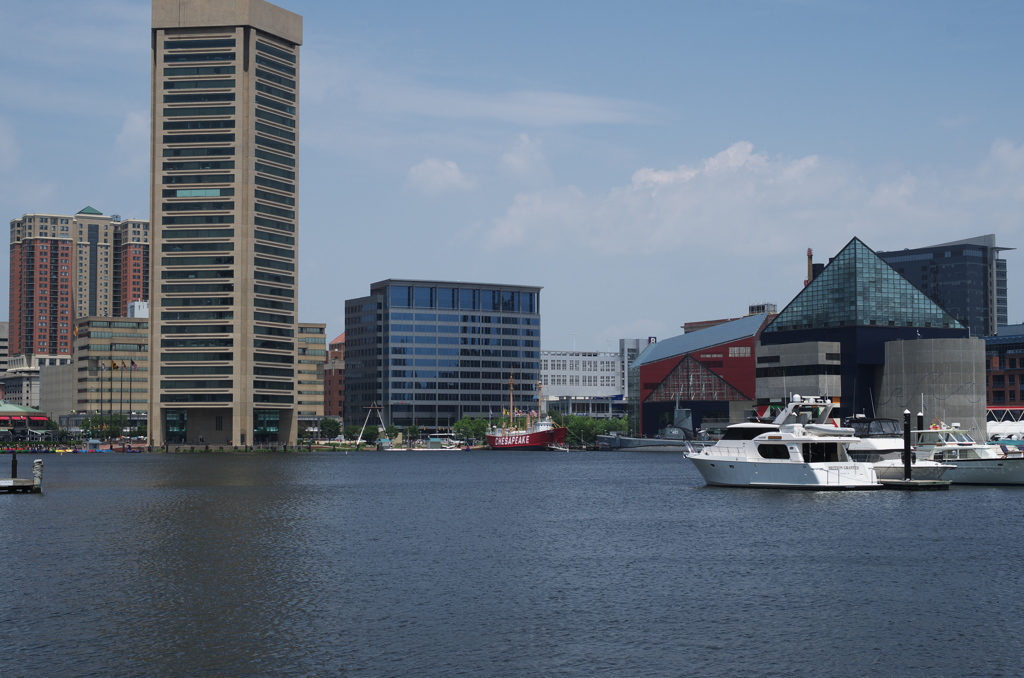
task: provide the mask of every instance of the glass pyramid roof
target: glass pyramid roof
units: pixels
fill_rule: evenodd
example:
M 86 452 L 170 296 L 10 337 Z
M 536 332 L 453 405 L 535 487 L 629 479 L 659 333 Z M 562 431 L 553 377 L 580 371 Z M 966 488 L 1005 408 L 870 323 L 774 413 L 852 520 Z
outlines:
M 962 325 L 890 266 L 857 238 L 853 238 L 813 281 L 804 288 L 765 329 L 765 332 L 864 326 L 964 329 Z

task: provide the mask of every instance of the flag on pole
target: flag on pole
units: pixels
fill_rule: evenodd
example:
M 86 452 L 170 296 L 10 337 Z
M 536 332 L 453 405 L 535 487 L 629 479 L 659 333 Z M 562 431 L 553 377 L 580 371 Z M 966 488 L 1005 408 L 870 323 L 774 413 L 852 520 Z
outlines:
M 111 369 L 113 370 L 117 370 L 120 368 L 119 367 L 116 361 L 111 361 Z
M 136 370 L 139 368 L 138 367 L 135 361 L 133 359 L 130 363 L 130 369 L 132 370 Z
M 106 371 L 106 363 L 103 361 L 101 361 L 100 366 L 101 371 Z
M 122 360 L 120 367 L 122 370 L 126 370 L 128 369 L 124 361 Z

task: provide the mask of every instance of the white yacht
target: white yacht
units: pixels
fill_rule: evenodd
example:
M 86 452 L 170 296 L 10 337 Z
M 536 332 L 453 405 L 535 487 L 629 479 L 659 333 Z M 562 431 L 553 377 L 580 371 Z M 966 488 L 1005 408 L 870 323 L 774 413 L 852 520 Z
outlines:
M 852 461 L 847 447 L 857 441 L 852 429 L 839 427 L 829 419 L 835 404 L 825 398 L 794 395 L 784 410 L 772 423 L 750 422 L 728 426 L 721 441 L 687 455 L 709 485 L 744 487 L 829 490 L 878 489 L 883 488 L 871 463 Z
M 955 423 L 951 426 L 942 426 L 913 432 L 916 443 L 914 448 L 919 458 L 955 466 L 942 477 L 954 484 L 993 485 L 1024 485 L 1024 454 L 1015 446 L 978 443 Z
M 903 480 L 905 471 L 902 458 L 904 446 L 903 427 L 899 420 L 882 418 L 869 418 L 862 415 L 855 415 L 843 421 L 844 426 L 852 428 L 855 436 L 860 439 L 849 446 L 848 451 L 853 459 L 873 464 L 878 478 L 885 480 Z M 954 466 L 930 460 L 918 459 L 915 452 L 911 464 L 911 477 L 916 480 L 939 480 Z

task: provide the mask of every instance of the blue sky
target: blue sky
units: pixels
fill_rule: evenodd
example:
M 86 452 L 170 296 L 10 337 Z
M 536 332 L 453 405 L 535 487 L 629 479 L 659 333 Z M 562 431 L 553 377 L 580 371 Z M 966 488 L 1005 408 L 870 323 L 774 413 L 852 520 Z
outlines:
M 674 336 L 686 321 L 742 315 L 752 302 L 788 303 L 803 285 L 807 247 L 823 263 L 855 235 L 875 250 L 901 249 L 994 233 L 1000 246 L 1024 248 L 1024 95 L 1019 72 L 1024 59 L 1024 4 L 1017 2 L 875 2 L 868 0 L 737 0 L 726 2 L 358 2 L 283 0 L 280 5 L 305 17 L 301 80 L 300 318 L 327 324 L 331 338 L 343 330 L 343 300 L 366 294 L 370 283 L 391 277 L 542 285 L 543 347 L 614 350 L 620 337 Z M 86 205 L 127 217 L 148 218 L 149 2 L 129 0 L 38 0 L 0 4 L 0 207 L 7 220 L 34 211 L 72 213 Z M 1008 252 L 1011 322 L 1024 322 L 1020 250 Z

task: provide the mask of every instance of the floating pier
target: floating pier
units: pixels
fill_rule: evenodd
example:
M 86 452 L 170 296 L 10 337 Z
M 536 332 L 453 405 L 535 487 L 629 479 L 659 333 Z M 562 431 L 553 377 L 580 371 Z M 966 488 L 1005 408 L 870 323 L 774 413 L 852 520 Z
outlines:
M 948 490 L 952 481 L 944 480 L 929 480 L 879 479 L 884 489 L 891 489 L 917 491 L 931 491 Z
M 17 454 L 12 454 L 12 467 L 11 478 L 7 479 L 0 479 L 0 493 L 40 493 L 43 468 L 43 461 L 37 458 L 33 463 L 33 477 L 30 479 L 17 478 Z

